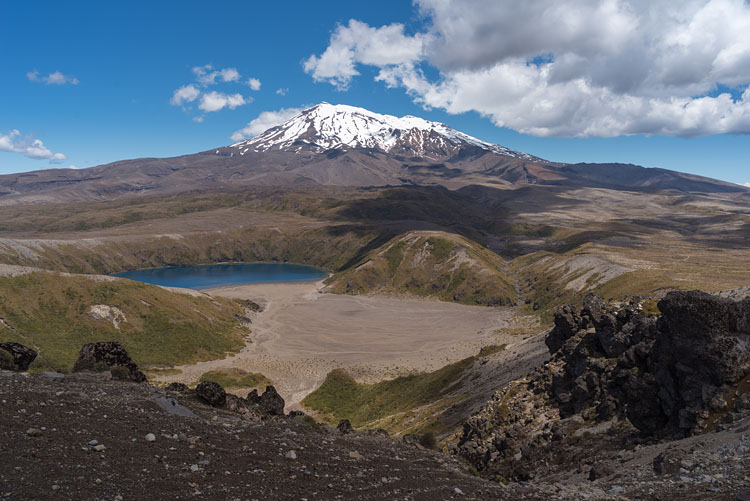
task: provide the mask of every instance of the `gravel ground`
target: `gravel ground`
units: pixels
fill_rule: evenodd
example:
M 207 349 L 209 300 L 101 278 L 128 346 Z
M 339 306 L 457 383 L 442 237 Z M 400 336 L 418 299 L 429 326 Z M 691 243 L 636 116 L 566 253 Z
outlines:
M 189 417 L 165 412 L 154 401 L 167 396 L 165 392 L 145 385 L 108 381 L 100 375 L 77 374 L 58 381 L 45 376 L 0 372 L 0 499 L 20 500 L 35 499 L 115 500 L 168 499 L 246 500 L 287 499 L 488 499 L 506 497 L 502 487 L 469 475 L 459 462 L 439 452 L 420 450 L 399 440 L 362 433 L 344 435 L 327 427 L 312 425 L 299 418 L 278 418 L 258 424 L 228 412 L 211 408 L 190 397 L 176 397 L 197 416 Z M 154 434 L 155 441 L 145 439 L 148 433 Z
M 395 499 L 436 501 L 446 499 L 560 499 L 733 500 L 750 488 L 750 422 L 744 417 L 721 432 L 678 441 L 631 447 L 626 450 L 593 454 L 581 463 L 528 483 L 513 483 L 506 486 L 472 476 L 463 463 L 442 452 L 419 449 L 400 440 L 365 431 L 344 435 L 329 427 L 315 424 L 304 418 L 279 417 L 258 423 L 221 409 L 214 409 L 189 396 L 170 394 L 146 384 L 111 381 L 108 374 L 42 375 L 0 371 L 0 500 L 85 500 L 200 499 L 212 500 L 323 499 Z M 667 449 L 680 452 L 683 468 L 672 474 L 654 475 L 652 458 Z M 606 465 L 609 474 L 593 482 L 587 479 L 590 468 L 598 464 Z

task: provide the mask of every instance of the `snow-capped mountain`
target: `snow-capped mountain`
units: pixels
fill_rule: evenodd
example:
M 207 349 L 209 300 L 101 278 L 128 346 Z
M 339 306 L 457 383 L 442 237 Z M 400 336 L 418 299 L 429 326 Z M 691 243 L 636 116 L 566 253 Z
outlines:
M 169 158 L 146 158 L 127 160 L 80 170 L 56 169 L 0 176 L 0 204 L 48 201 L 108 200 L 145 195 L 151 196 L 189 192 L 253 189 L 260 187 L 312 188 L 329 186 L 346 187 L 441 186 L 452 190 L 478 185 L 503 189 L 532 185 L 577 188 L 590 187 L 635 190 L 667 189 L 700 192 L 748 192 L 747 188 L 715 180 L 667 170 L 620 164 L 569 164 L 555 163 L 480 140 L 439 123 L 412 116 L 396 117 L 350 106 L 321 103 L 251 139 L 201 152 Z
M 399 117 L 380 114 L 361 108 L 345 105 L 334 105 L 324 102 L 301 112 L 281 125 L 272 128 L 253 138 L 241 141 L 230 146 L 239 156 L 252 152 L 266 152 L 275 150 L 290 151 L 299 151 L 310 148 L 314 151 L 357 148 L 378 150 L 383 152 L 405 156 L 436 160 L 451 156 L 468 147 L 476 148 L 519 159 L 539 160 L 533 156 L 483 141 L 453 129 L 444 124 L 412 116 Z

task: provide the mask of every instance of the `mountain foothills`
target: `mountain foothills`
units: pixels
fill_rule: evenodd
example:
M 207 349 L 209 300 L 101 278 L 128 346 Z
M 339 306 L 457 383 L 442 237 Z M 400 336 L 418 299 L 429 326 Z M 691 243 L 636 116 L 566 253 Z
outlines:
M 373 186 L 438 185 L 454 188 L 476 184 L 501 187 L 522 183 L 569 187 L 591 187 L 625 189 L 670 189 L 713 192 L 744 192 L 745 188 L 716 180 L 665 170 L 618 164 L 559 164 L 485 142 L 452 129 L 446 125 L 411 116 L 401 117 L 382 115 L 350 106 L 321 103 L 254 138 L 205 152 L 166 159 L 136 159 L 80 170 L 57 169 L 0 176 L 0 191 L 5 203 L 20 202 L 87 200 L 108 200 L 143 194 L 163 195 L 189 191 L 258 186 Z
M 411 116 L 395 117 L 349 106 L 321 103 L 250 139 L 185 156 L 127 160 L 80 170 L 58 169 L 0 176 L 0 329 L 1 451 L 15 451 L 16 469 L 0 468 L 0 491 L 11 499 L 138 498 L 169 491 L 175 498 L 244 499 L 251 490 L 256 498 L 456 499 L 733 499 L 750 489 L 750 381 L 750 252 L 750 188 L 669 170 L 619 164 L 564 164 L 491 144 L 438 123 Z M 141 268 L 229 262 L 282 262 L 313 264 L 330 273 L 324 283 L 225 289 L 206 292 L 167 289 L 107 276 L 116 272 Z M 41 466 L 50 474 L 38 481 Z

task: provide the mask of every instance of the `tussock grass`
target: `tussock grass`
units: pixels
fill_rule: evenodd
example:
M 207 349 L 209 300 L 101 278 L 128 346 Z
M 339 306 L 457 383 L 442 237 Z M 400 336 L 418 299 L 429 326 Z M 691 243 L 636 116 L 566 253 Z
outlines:
M 465 376 L 467 371 L 479 357 L 489 356 L 505 349 L 505 345 L 493 345 L 482 348 L 478 356 L 469 357 L 431 372 L 409 375 L 373 384 L 358 384 L 345 370 L 337 369 L 330 372 L 321 386 L 302 401 L 304 406 L 320 414 L 322 420 L 335 425 L 340 419 L 349 419 L 354 427 L 365 427 L 390 416 L 432 404 L 447 397 L 450 392 L 455 389 Z M 399 423 L 395 423 L 393 427 L 398 429 Z
M 229 299 L 198 297 L 176 293 L 156 286 L 124 280 L 103 281 L 81 276 L 67 276 L 44 271 L 20 276 L 0 278 L 0 315 L 8 326 L 0 326 L 0 340 L 17 341 L 38 351 L 39 355 L 31 366 L 31 370 L 53 370 L 67 372 L 72 368 L 82 344 L 98 341 L 120 341 L 136 363 L 142 366 L 155 365 L 162 367 L 218 358 L 242 348 L 247 331 L 239 326 L 237 316 L 243 313 L 242 307 Z M 92 305 L 104 305 L 119 308 L 127 319 L 121 322 L 118 330 L 110 321 L 93 319 L 88 313 Z
M 249 373 L 241 369 L 235 368 L 224 369 L 209 371 L 203 374 L 198 381 L 202 382 L 209 381 L 218 383 L 225 388 L 265 388 L 265 386 L 274 384 L 273 382 L 260 373 Z
M 408 232 L 394 238 L 382 246 L 370 252 L 363 264 L 337 274 L 327 281 L 334 293 L 364 294 L 377 293 L 430 297 L 467 304 L 492 305 L 512 305 L 515 301 L 515 291 L 510 279 L 504 273 L 505 264 L 500 256 L 461 236 L 445 233 Z

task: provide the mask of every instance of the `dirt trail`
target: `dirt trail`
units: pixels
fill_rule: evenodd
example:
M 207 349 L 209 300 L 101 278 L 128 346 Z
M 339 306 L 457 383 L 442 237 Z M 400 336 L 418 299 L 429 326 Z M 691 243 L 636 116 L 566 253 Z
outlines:
M 180 374 L 158 376 L 157 381 L 194 383 L 206 371 L 233 367 L 263 374 L 275 382 L 277 388 L 287 402 L 287 410 L 297 408 L 304 397 L 320 385 L 329 371 L 338 367 L 346 368 L 360 381 L 372 382 L 412 371 L 428 371 L 476 354 L 481 347 L 491 344 L 514 343 L 519 339 L 497 333 L 515 313 L 512 309 L 467 306 L 430 300 L 408 299 L 374 296 L 347 296 L 322 293 L 323 283 L 315 283 L 243 285 L 204 291 L 214 295 L 250 299 L 264 305 L 264 311 L 252 315 L 252 340 L 238 353 L 227 358 L 178 367 Z

